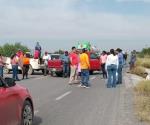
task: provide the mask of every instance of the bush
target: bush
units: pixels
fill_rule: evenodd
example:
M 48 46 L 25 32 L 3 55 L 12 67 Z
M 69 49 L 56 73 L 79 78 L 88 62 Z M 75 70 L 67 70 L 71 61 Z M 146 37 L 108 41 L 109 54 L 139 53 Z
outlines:
M 150 48 L 145 48 L 137 55 L 142 58 L 146 57 L 150 57 Z
M 145 68 L 140 66 L 136 66 L 135 68 L 130 71 L 132 72 L 130 73 L 135 74 L 144 78 L 146 78 L 146 73 L 145 75 L 146 71 Z
M 144 121 L 149 121 L 150 123 L 150 81 L 142 81 L 134 88 L 135 92 L 135 105 L 136 113 L 139 119 L 139 120 Z
M 18 51 L 18 49 L 20 49 L 24 52 L 27 52 L 31 50 L 27 47 L 23 45 L 20 44 L 22 43 L 18 43 L 12 44 L 7 43 L 2 46 L 0 46 L 0 52 L 3 56 L 10 57 L 10 56 Z
M 139 84 L 138 83 L 134 89 L 135 91 L 141 95 L 148 96 L 150 96 L 150 80 L 145 81 L 147 80 L 143 81 L 142 80 Z

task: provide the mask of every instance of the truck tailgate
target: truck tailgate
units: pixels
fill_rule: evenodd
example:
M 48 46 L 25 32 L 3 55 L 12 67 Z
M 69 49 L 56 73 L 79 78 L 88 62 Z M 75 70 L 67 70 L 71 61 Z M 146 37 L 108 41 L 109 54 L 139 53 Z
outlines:
M 62 68 L 62 61 L 58 59 L 54 60 L 49 60 L 48 65 L 49 68 Z

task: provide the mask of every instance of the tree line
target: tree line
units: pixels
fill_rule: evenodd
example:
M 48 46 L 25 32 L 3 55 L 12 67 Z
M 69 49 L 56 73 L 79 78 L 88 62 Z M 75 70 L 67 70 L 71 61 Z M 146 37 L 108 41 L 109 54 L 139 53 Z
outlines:
M 30 50 L 27 46 L 20 44 L 22 43 L 18 43 L 12 44 L 7 43 L 2 46 L 0 46 L 0 54 L 2 54 L 4 56 L 9 57 L 13 54 L 14 54 L 19 50 L 17 49 L 21 49 L 24 53 L 26 52 L 30 52 Z
M 141 57 L 150 57 L 150 47 L 148 48 L 143 48 L 141 52 L 140 51 L 138 55 Z

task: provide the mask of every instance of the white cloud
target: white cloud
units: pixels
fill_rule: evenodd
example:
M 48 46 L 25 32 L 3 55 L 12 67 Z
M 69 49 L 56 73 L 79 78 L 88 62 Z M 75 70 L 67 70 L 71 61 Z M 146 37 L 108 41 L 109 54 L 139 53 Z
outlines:
M 25 39 L 23 38 L 34 39 L 97 39 L 101 38 L 105 39 L 106 38 L 113 39 L 120 38 L 124 39 L 137 38 L 135 39 L 144 38 L 149 38 L 150 27 L 148 27 L 150 20 L 148 17 L 141 19 L 142 17 L 135 16 L 133 17 L 129 16 L 125 16 L 116 14 L 100 12 L 94 13 L 89 11 L 87 12 L 80 12 L 73 9 L 73 5 L 79 0 L 60 0 L 62 1 L 54 0 L 46 6 L 41 8 L 33 8 L 23 7 L 23 8 L 16 6 L 5 6 L 0 9 L 0 30 L 1 38 L 20 38 Z

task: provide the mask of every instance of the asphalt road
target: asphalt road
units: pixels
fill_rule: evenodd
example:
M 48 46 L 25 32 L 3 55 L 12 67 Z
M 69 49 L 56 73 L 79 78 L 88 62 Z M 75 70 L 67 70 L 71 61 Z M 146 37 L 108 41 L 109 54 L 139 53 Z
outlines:
M 34 125 L 131 125 L 135 124 L 135 121 L 130 120 L 130 115 L 132 115 L 131 110 L 132 106 L 126 102 L 128 94 L 125 84 L 117 86 L 117 88 L 113 88 L 109 89 L 105 87 L 105 80 L 100 78 L 100 75 L 94 75 L 90 76 L 91 88 L 88 89 L 84 88 L 79 88 L 78 85 L 68 85 L 69 80 L 64 78 L 47 76 L 45 77 L 38 74 L 30 76 L 30 79 L 19 81 L 18 83 L 28 88 L 33 98 L 35 108 L 35 112 Z M 130 98 L 130 94 L 129 96 L 128 98 Z

